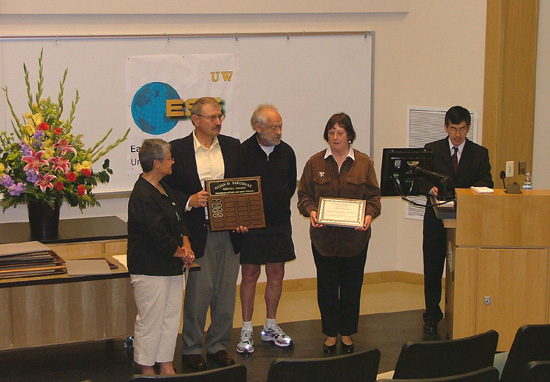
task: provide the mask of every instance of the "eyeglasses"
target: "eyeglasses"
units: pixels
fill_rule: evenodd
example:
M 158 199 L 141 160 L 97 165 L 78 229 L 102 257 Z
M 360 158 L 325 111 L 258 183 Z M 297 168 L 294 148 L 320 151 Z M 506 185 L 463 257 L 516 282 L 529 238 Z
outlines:
M 223 114 L 207 116 L 199 114 L 196 114 L 197 116 L 209 119 L 211 122 L 215 122 L 218 118 L 221 122 L 222 121 L 225 119 L 225 115 Z
M 164 160 L 168 160 L 174 162 L 175 162 L 175 159 L 173 157 L 170 157 L 166 158 L 158 159 L 162 162 L 164 162 Z
M 457 133 L 461 134 L 465 134 L 468 128 L 465 126 L 463 126 L 458 129 L 454 127 L 450 127 L 448 128 L 452 133 L 457 134 Z

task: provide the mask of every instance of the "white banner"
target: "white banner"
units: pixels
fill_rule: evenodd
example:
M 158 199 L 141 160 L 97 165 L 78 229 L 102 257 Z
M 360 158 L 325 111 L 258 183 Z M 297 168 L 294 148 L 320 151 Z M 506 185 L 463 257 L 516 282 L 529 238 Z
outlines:
M 127 120 L 131 130 L 127 143 L 128 174 L 138 174 L 142 172 L 138 158 L 139 147 L 144 139 L 159 138 L 168 141 L 186 136 L 194 129 L 190 119 L 190 109 L 196 99 L 205 96 L 213 97 L 219 100 L 226 118 L 223 123 L 222 134 L 238 137 L 238 63 L 238 54 L 201 54 L 180 56 L 176 55 L 133 56 L 127 58 L 126 75 Z

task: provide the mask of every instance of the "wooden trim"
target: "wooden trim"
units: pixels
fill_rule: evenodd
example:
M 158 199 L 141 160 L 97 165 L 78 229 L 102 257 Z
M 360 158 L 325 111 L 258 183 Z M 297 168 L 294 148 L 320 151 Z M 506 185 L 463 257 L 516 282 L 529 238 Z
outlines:
M 527 171 L 531 171 L 533 158 L 534 117 L 535 103 L 539 0 L 487 0 L 487 9 L 484 96 L 483 121 L 483 145 L 488 148 L 496 187 L 501 189 L 502 183 L 499 178 L 500 171 L 505 169 L 505 162 L 511 160 L 515 162 L 515 177 L 506 180 L 510 182 L 523 180 L 523 176 L 517 176 L 517 161 L 527 161 Z

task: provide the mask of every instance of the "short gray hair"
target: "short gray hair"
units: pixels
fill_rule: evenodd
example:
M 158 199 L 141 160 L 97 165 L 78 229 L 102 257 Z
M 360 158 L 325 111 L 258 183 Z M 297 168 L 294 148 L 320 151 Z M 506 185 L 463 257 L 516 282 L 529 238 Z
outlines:
M 278 113 L 278 109 L 274 105 L 265 103 L 267 104 L 262 104 L 258 105 L 254 111 L 250 121 L 251 122 L 251 126 L 254 131 L 255 127 L 255 124 L 258 123 L 263 126 L 264 126 L 267 121 L 266 111 L 270 110 L 274 111 Z
M 143 172 L 147 173 L 153 170 L 154 159 L 163 160 L 169 152 L 171 147 L 169 143 L 161 139 L 147 139 L 143 141 L 143 142 L 139 150 L 139 159 Z

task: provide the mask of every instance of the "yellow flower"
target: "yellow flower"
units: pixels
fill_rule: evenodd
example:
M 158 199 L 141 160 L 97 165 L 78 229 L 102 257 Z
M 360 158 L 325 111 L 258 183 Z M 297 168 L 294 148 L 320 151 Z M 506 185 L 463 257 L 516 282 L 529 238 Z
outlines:
M 83 165 L 79 163 L 77 163 L 73 165 L 73 169 L 76 171 L 80 171 L 83 167 Z
M 5 167 L 3 163 L 0 163 L 0 174 L 3 174 L 5 169 Z
M 83 161 L 82 163 L 82 167 L 87 168 L 91 170 L 92 168 L 92 162 L 88 161 Z

